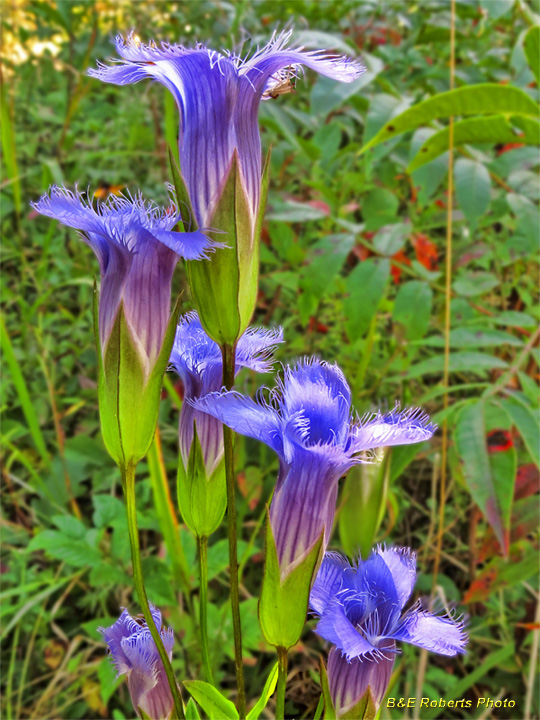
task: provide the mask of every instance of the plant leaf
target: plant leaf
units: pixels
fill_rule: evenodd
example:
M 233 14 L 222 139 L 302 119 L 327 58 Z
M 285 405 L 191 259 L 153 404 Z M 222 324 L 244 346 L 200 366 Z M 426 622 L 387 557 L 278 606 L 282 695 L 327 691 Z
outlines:
M 485 214 L 490 202 L 491 181 L 487 168 L 480 162 L 466 158 L 460 158 L 455 165 L 455 181 L 457 201 L 466 218 L 474 226 L 478 218 Z
M 453 146 L 457 147 L 465 144 L 494 143 L 520 143 L 528 145 L 538 145 L 540 141 L 540 122 L 527 117 L 516 118 L 515 124 L 506 116 L 498 115 L 487 117 L 469 118 L 455 123 L 453 131 Z M 449 128 L 445 127 L 432 135 L 424 142 L 407 168 L 409 173 L 419 168 L 445 152 L 449 150 Z M 514 130 L 513 124 L 520 128 L 522 135 Z
M 269 699 L 273 693 L 277 684 L 278 672 L 278 663 L 276 662 L 269 674 L 264 686 L 263 691 L 255 706 L 251 709 L 247 715 L 247 720 L 257 720 L 264 709 Z
M 537 25 L 530 28 L 527 32 L 524 39 L 524 50 L 529 65 L 535 77 L 538 85 L 540 82 L 540 26 Z
M 191 695 L 207 714 L 211 720 L 238 720 L 239 716 L 235 706 L 231 701 L 226 698 L 214 687 L 210 684 L 204 681 L 190 680 L 183 683 Z
M 415 105 L 386 123 L 380 131 L 360 150 L 360 154 L 380 143 L 405 132 L 427 124 L 436 119 L 464 115 L 489 114 L 497 114 L 538 116 L 538 105 L 522 90 L 509 85 L 505 86 L 492 83 L 485 83 L 460 88 L 436 95 Z
M 465 405 L 458 415 L 454 435 L 457 451 L 463 464 L 464 479 L 473 498 L 492 527 L 505 554 L 508 550 L 510 516 L 516 475 L 516 456 L 514 448 L 500 452 L 489 454 L 486 439 L 486 429 L 485 414 L 487 410 L 486 405 L 482 400 Z

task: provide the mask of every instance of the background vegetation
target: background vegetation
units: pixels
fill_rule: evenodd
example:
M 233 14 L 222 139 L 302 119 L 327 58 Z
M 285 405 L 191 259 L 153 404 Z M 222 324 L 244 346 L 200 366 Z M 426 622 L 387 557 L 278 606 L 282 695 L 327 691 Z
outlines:
M 99 431 L 92 319 L 92 286 L 98 263 L 74 232 L 35 214 L 28 205 L 54 183 L 109 190 L 140 187 L 147 196 L 163 202 L 168 179 L 167 144 L 176 144 L 177 116 L 173 103 L 161 86 L 112 87 L 86 77 L 86 68 L 112 55 L 111 37 L 134 29 L 143 40 L 202 41 L 220 49 L 247 39 L 264 43 L 273 29 L 293 22 L 299 43 L 362 56 L 369 71 L 353 85 L 332 84 L 307 72 L 293 94 L 264 103 L 260 113 L 264 148 L 272 147 L 271 189 L 262 247 L 262 273 L 256 321 L 283 325 L 287 342 L 278 352 L 282 362 L 311 352 L 341 364 L 352 387 L 357 410 L 419 404 L 447 429 L 447 448 L 440 432 L 429 444 L 396 450 L 392 455 L 385 514 L 377 539 L 417 549 L 421 571 L 417 588 L 469 613 L 469 654 L 449 661 L 406 646 L 396 665 L 392 696 L 473 700 L 472 710 L 382 710 L 382 717 L 538 717 L 538 692 L 534 692 L 540 621 L 538 598 L 538 315 L 537 274 L 539 154 L 523 124 L 502 107 L 509 130 L 485 129 L 455 149 L 455 195 L 447 192 L 448 152 L 412 172 L 407 169 L 423 142 L 448 123 L 436 118 L 359 154 L 390 118 L 412 105 L 449 90 L 450 3 L 445 0 L 397 1 L 136 2 L 107 0 L 40 2 L 9 0 L 3 7 L 2 113 L 3 355 L 5 370 L 2 391 L 2 716 L 6 718 L 132 718 L 127 688 L 116 680 L 96 627 L 112 623 L 122 606 L 137 609 L 131 588 L 128 538 L 118 471 L 105 452 Z M 139 470 L 138 491 L 148 593 L 177 631 L 174 665 L 179 680 L 202 676 L 197 637 L 186 613 L 186 579 L 197 602 L 194 540 L 179 524 L 166 493 L 174 493 L 180 384 L 169 373 L 163 395 L 158 442 Z M 488 82 L 518 88 L 538 102 L 537 76 L 527 61 L 526 31 L 540 20 L 537 0 L 473 0 L 456 2 L 455 88 Z M 241 522 L 242 601 L 248 694 L 256 698 L 275 659 L 259 633 L 256 610 L 262 570 L 263 513 L 277 473 L 277 459 L 264 445 L 237 438 L 238 505 Z M 213 536 L 209 553 L 211 648 L 217 681 L 234 691 L 232 629 L 228 609 L 227 545 L 223 530 Z M 318 658 L 324 646 L 308 631 L 291 655 L 287 709 L 290 715 L 312 717 L 319 698 Z M 449 366 L 449 391 L 443 382 L 448 203 L 453 221 Z M 475 708 L 477 697 L 515 700 L 515 709 Z M 243 374 L 238 387 L 247 393 L 271 379 Z M 345 522 L 334 534 L 335 548 L 347 541 Z M 448 467 L 442 509 L 439 490 L 442 467 Z M 182 269 L 176 287 L 187 287 Z

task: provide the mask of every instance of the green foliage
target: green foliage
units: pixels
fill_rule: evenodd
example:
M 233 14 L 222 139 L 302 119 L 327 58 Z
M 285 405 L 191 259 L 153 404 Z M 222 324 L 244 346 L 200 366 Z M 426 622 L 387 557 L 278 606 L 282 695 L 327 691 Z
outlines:
M 538 3 L 507 0 L 457 2 L 456 91 L 449 97 L 449 4 L 433 0 L 406 6 L 401 2 L 204 2 L 151 3 L 75 1 L 8 3 L 3 13 L 2 140 L 3 381 L 1 388 L 3 457 L 2 536 L 2 717 L 127 718 L 134 716 L 123 679 L 117 682 L 96 628 L 112 624 L 124 605 L 136 614 L 125 515 L 117 469 L 104 448 L 97 413 L 98 362 L 93 339 L 92 280 L 99 268 L 90 250 L 70 231 L 33 213 L 28 206 L 55 181 L 95 190 L 99 184 L 137 188 L 158 202 L 167 200 L 163 183 L 174 179 L 168 165 L 167 144 L 176 156 L 178 111 L 170 95 L 155 85 L 114 88 L 87 77 L 85 69 L 112 54 L 110 38 L 134 28 L 144 41 L 152 38 L 229 47 L 245 33 L 262 44 L 272 29 L 293 21 L 299 43 L 361 56 L 368 72 L 348 86 L 306 73 L 291 94 L 261 104 L 262 149 L 271 148 L 268 207 L 261 233 L 261 268 L 254 321 L 283 327 L 286 342 L 278 352 L 283 363 L 311 352 L 341 365 L 351 385 L 358 413 L 398 403 L 423 406 L 449 433 L 449 462 L 438 592 L 469 613 L 469 653 L 456 663 L 430 657 L 421 690 L 424 697 L 496 697 L 501 690 L 516 700 L 515 717 L 524 717 L 531 657 L 538 561 L 535 477 L 526 475 L 538 460 L 538 177 Z M 186 610 L 199 599 L 195 541 L 172 505 L 177 461 L 178 386 L 170 373 L 159 409 L 160 445 L 137 470 L 137 507 L 149 593 L 176 632 L 173 665 L 179 682 L 203 677 L 198 633 Z M 270 449 L 238 436 L 236 454 L 246 685 L 250 705 L 265 695 L 275 660 L 257 625 L 257 599 L 261 590 L 264 508 L 274 486 L 279 464 Z M 393 448 L 385 515 L 374 540 L 411 546 L 419 552 L 419 592 L 430 593 L 438 528 L 438 489 L 442 447 L 440 431 L 430 443 Z M 233 641 L 228 602 L 228 552 L 224 528 L 219 528 L 209 546 L 209 633 L 216 686 L 233 687 Z M 325 648 L 307 629 L 290 656 L 290 715 L 313 717 L 318 697 L 317 657 Z M 454 209 L 448 409 L 444 411 L 446 214 L 449 201 Z M 405 648 L 392 691 L 397 697 L 415 689 L 423 667 L 416 649 Z M 450 115 L 454 116 L 455 167 L 467 170 L 454 198 L 446 196 Z M 249 394 L 272 380 L 242 372 L 236 389 Z M 182 313 L 192 308 L 184 267 L 178 267 L 174 291 L 184 291 Z M 512 448 L 493 452 L 493 446 L 501 429 L 510 435 Z M 508 558 L 503 558 L 491 524 L 508 544 Z M 399 720 L 403 712 L 385 708 L 382 718 Z M 429 708 L 421 717 L 445 717 L 444 709 Z M 538 715 L 535 685 L 532 689 L 532 716 Z M 199 715 L 194 702 L 188 701 L 187 717 Z M 194 221 L 183 196 L 184 219 Z

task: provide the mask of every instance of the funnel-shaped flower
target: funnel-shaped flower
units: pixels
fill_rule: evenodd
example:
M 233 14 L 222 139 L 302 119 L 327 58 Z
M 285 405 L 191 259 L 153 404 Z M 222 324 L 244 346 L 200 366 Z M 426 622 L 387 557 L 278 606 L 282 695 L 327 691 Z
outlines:
M 115 624 L 107 628 L 98 628 L 109 647 L 110 654 L 117 671 L 117 677 L 126 674 L 132 703 L 139 717 L 142 711 L 153 720 L 164 720 L 170 717 L 173 706 L 173 700 L 162 661 L 148 627 L 143 619 L 131 617 L 125 609 Z M 161 612 L 154 607 L 150 606 L 155 625 L 162 638 L 167 655 L 171 658 L 174 641 L 173 631 L 161 627 Z
M 427 611 L 418 603 L 403 611 L 413 591 L 416 578 L 416 555 L 407 548 L 384 548 L 379 546 L 367 560 L 351 565 L 346 558 L 336 553 L 326 553 L 310 595 L 310 607 L 320 618 L 315 632 L 333 644 L 328 661 L 328 677 L 331 695 L 338 718 L 353 709 L 362 699 L 369 688 L 373 704 L 378 708 L 385 694 L 393 667 L 397 641 L 404 641 L 443 655 L 451 656 L 464 652 L 467 641 L 463 623 L 447 615 L 442 617 Z
M 99 297 L 98 326 L 100 373 L 100 404 L 103 431 L 108 450 L 120 465 L 141 458 L 146 452 L 154 432 L 161 379 L 168 357 L 173 337 L 168 328 L 171 317 L 171 283 L 174 270 L 180 256 L 192 260 L 206 257 L 206 251 L 213 249 L 213 243 L 200 232 L 180 233 L 172 230 L 181 216 L 174 205 L 164 211 L 145 201 L 139 193 L 136 197 L 113 196 L 95 208 L 79 192 L 74 193 L 64 188 L 53 187 L 48 195 L 43 196 L 34 206 L 38 212 L 79 230 L 82 238 L 95 251 L 101 269 L 101 285 Z M 152 401 L 144 390 L 155 383 L 158 387 L 151 389 Z
M 203 397 L 222 388 L 222 355 L 219 346 L 206 334 L 196 312 L 191 312 L 182 317 L 178 325 L 170 358 L 170 362 L 181 378 L 184 386 L 184 401 L 180 414 L 179 441 L 182 460 L 187 470 L 195 423 L 198 437 L 201 446 L 207 475 L 211 476 L 223 458 L 223 439 L 222 424 L 219 420 L 205 412 L 197 411 L 189 401 Z M 244 367 L 263 373 L 271 371 L 273 351 L 278 344 L 283 342 L 283 333 L 281 328 L 267 329 L 260 327 L 249 327 L 239 340 L 236 349 L 236 358 L 235 362 L 236 374 Z
M 226 508 L 226 486 L 224 462 L 223 426 L 220 421 L 207 413 L 195 409 L 192 404 L 193 400 L 219 390 L 222 386 L 222 354 L 220 348 L 205 332 L 196 313 L 189 313 L 181 319 L 176 331 L 170 362 L 182 379 L 184 386 L 184 402 L 181 409 L 179 427 L 180 463 L 178 477 L 178 498 L 183 518 L 192 531 L 201 537 L 210 535 L 219 525 Z M 259 372 L 269 372 L 271 368 L 273 350 L 283 339 L 282 330 L 249 327 L 239 340 L 236 349 L 236 373 L 244 366 Z M 197 439 L 194 447 L 195 431 Z
M 149 77 L 165 85 L 174 96 L 180 113 L 179 151 L 183 182 L 199 227 L 211 227 L 224 232 L 228 249 L 221 249 L 211 260 L 199 265 L 189 264 L 190 283 L 203 325 L 211 337 L 220 343 L 233 343 L 247 327 L 254 310 L 258 280 L 258 250 L 260 227 L 266 192 L 262 176 L 261 147 L 257 116 L 261 100 L 281 93 L 292 86 L 290 81 L 303 65 L 339 81 L 350 82 L 363 73 L 363 66 L 346 58 L 285 47 L 292 33 L 273 34 L 269 43 L 250 57 L 242 58 L 229 52 L 221 53 L 199 44 L 192 48 L 167 44 L 142 44 L 134 35 L 116 38 L 116 48 L 121 60 L 110 66 L 101 64 L 88 74 L 106 82 L 125 86 Z
M 378 413 L 360 421 L 352 419 L 350 389 L 339 367 L 315 359 L 299 361 L 295 367 L 285 369 L 284 380 L 271 395 L 271 403 L 266 403 L 262 398 L 256 402 L 235 392 L 213 393 L 194 403 L 196 408 L 209 413 L 238 432 L 259 439 L 275 450 L 280 460 L 280 471 L 270 507 L 270 520 L 283 578 L 308 555 L 323 533 L 323 548 L 327 546 L 334 519 L 338 481 L 354 464 L 366 461 L 366 451 L 376 447 L 414 443 L 429 439 L 436 428 L 418 410 L 396 411 L 383 415 Z

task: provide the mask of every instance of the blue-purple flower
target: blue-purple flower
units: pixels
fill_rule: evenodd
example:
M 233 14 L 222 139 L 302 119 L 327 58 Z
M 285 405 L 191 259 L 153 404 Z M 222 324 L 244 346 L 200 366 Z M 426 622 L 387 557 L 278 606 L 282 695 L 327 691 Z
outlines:
M 174 337 L 175 316 L 171 314 L 171 285 L 174 269 L 180 257 L 199 261 L 215 246 L 202 232 L 184 233 L 172 231 L 180 217 L 176 205 L 164 210 L 144 201 L 140 193 L 134 197 L 111 196 L 107 202 L 98 204 L 96 208 L 78 192 L 74 193 L 64 188 L 53 187 L 48 195 L 43 196 L 34 206 L 38 212 L 79 230 L 82 238 L 94 251 L 100 264 L 101 276 L 98 317 L 99 397 L 102 433 L 108 451 L 121 468 L 138 462 L 148 451 L 155 431 L 162 379 Z
M 257 118 L 260 101 L 280 91 L 303 65 L 336 80 L 350 83 L 365 70 L 359 63 L 319 51 L 306 52 L 301 48 L 286 48 L 292 31 L 273 35 L 269 43 L 248 57 L 243 58 L 228 51 L 219 52 L 198 44 L 191 49 L 177 44 L 143 44 L 132 34 L 125 39 L 116 37 L 116 49 L 121 59 L 109 66 L 99 63 L 98 68 L 89 70 L 89 74 L 103 81 L 119 85 L 134 83 L 146 78 L 154 79 L 166 86 L 175 98 L 180 114 L 179 150 L 181 167 L 199 227 L 210 226 L 215 204 L 221 195 L 223 182 L 228 176 L 234 153 L 237 153 L 243 181 L 249 199 L 253 229 L 258 210 L 261 178 L 261 147 Z
M 133 705 L 139 716 L 141 710 L 153 720 L 164 720 L 170 716 L 173 706 L 173 699 L 161 659 L 146 622 L 141 618 L 132 618 L 125 608 L 115 624 L 107 628 L 98 628 L 109 648 L 110 654 L 117 671 L 117 677 L 126 674 L 130 694 Z M 161 612 L 154 607 L 150 606 L 155 625 L 162 638 L 166 652 L 171 660 L 174 637 L 172 629 L 162 628 Z
M 463 623 L 447 615 L 443 616 L 436 615 L 423 608 L 420 602 L 405 610 L 416 581 L 416 555 L 408 548 L 387 548 L 378 546 L 368 559 L 351 565 L 347 559 L 337 553 L 327 553 L 311 590 L 310 607 L 320 618 L 315 632 L 333 645 L 328 658 L 328 676 L 330 691 L 338 718 L 350 710 L 361 700 L 369 687 L 373 703 L 377 709 L 385 694 L 393 667 L 397 641 L 407 642 L 448 657 L 464 652 L 467 641 Z
M 197 409 L 209 413 L 238 432 L 258 439 L 270 446 L 279 456 L 280 469 L 270 508 L 270 520 L 283 578 L 307 556 L 323 533 L 323 550 L 329 541 L 335 512 L 338 481 L 354 464 L 369 461 L 369 450 L 377 447 L 421 442 L 430 438 L 435 428 L 418 410 L 394 411 L 387 414 L 378 413 L 360 420 L 352 419 L 350 389 L 339 367 L 316 359 L 299 361 L 297 366 L 285 368 L 284 379 L 266 402 L 262 397 L 256 402 L 235 392 L 212 393 L 193 404 Z
M 96 254 L 101 269 L 101 283 L 99 307 L 99 337 L 103 356 L 121 305 L 134 342 L 148 373 L 160 352 L 170 315 L 172 275 L 180 257 L 193 260 L 207 257 L 207 252 L 212 249 L 212 242 L 200 232 L 181 233 L 172 231 L 181 217 L 175 204 L 164 210 L 150 202 L 146 202 L 140 193 L 133 197 L 111 195 L 107 201 L 94 208 L 81 192 L 74 192 L 54 185 L 49 192 L 33 205 L 38 212 L 79 230 L 82 238 Z
M 223 437 L 222 424 L 219 420 L 205 412 L 197 411 L 190 401 L 220 390 L 222 386 L 222 355 L 219 346 L 206 334 L 196 312 L 191 312 L 181 318 L 177 328 L 173 347 L 170 358 L 170 362 L 180 376 L 184 386 L 184 402 L 180 413 L 179 434 L 180 453 L 186 471 L 193 440 L 195 423 L 203 455 L 207 476 L 210 477 L 220 463 L 223 456 Z M 243 366 L 262 373 L 271 371 L 273 350 L 283 340 L 282 328 L 268 329 L 260 327 L 249 327 L 239 340 L 236 349 L 236 374 Z
M 256 305 L 259 269 L 259 240 L 268 186 L 268 174 L 262 170 L 261 144 L 257 118 L 260 101 L 281 93 L 292 86 L 291 80 L 303 65 L 334 79 L 350 83 L 364 71 L 361 65 L 346 58 L 326 54 L 320 51 L 310 52 L 286 48 L 291 32 L 275 34 L 265 47 L 244 58 L 226 51 L 221 53 L 199 44 L 192 48 L 162 43 L 142 44 L 134 35 L 116 38 L 116 47 L 121 59 L 111 66 L 101 65 L 88 73 L 104 81 L 124 86 L 149 77 L 165 85 L 175 98 L 180 113 L 179 150 L 181 177 L 174 174 L 179 201 L 190 201 L 198 227 L 209 227 L 220 233 L 214 238 L 227 244 L 210 259 L 201 263 L 188 263 L 188 275 L 191 291 L 203 326 L 208 334 L 221 345 L 234 345 L 250 323 Z

